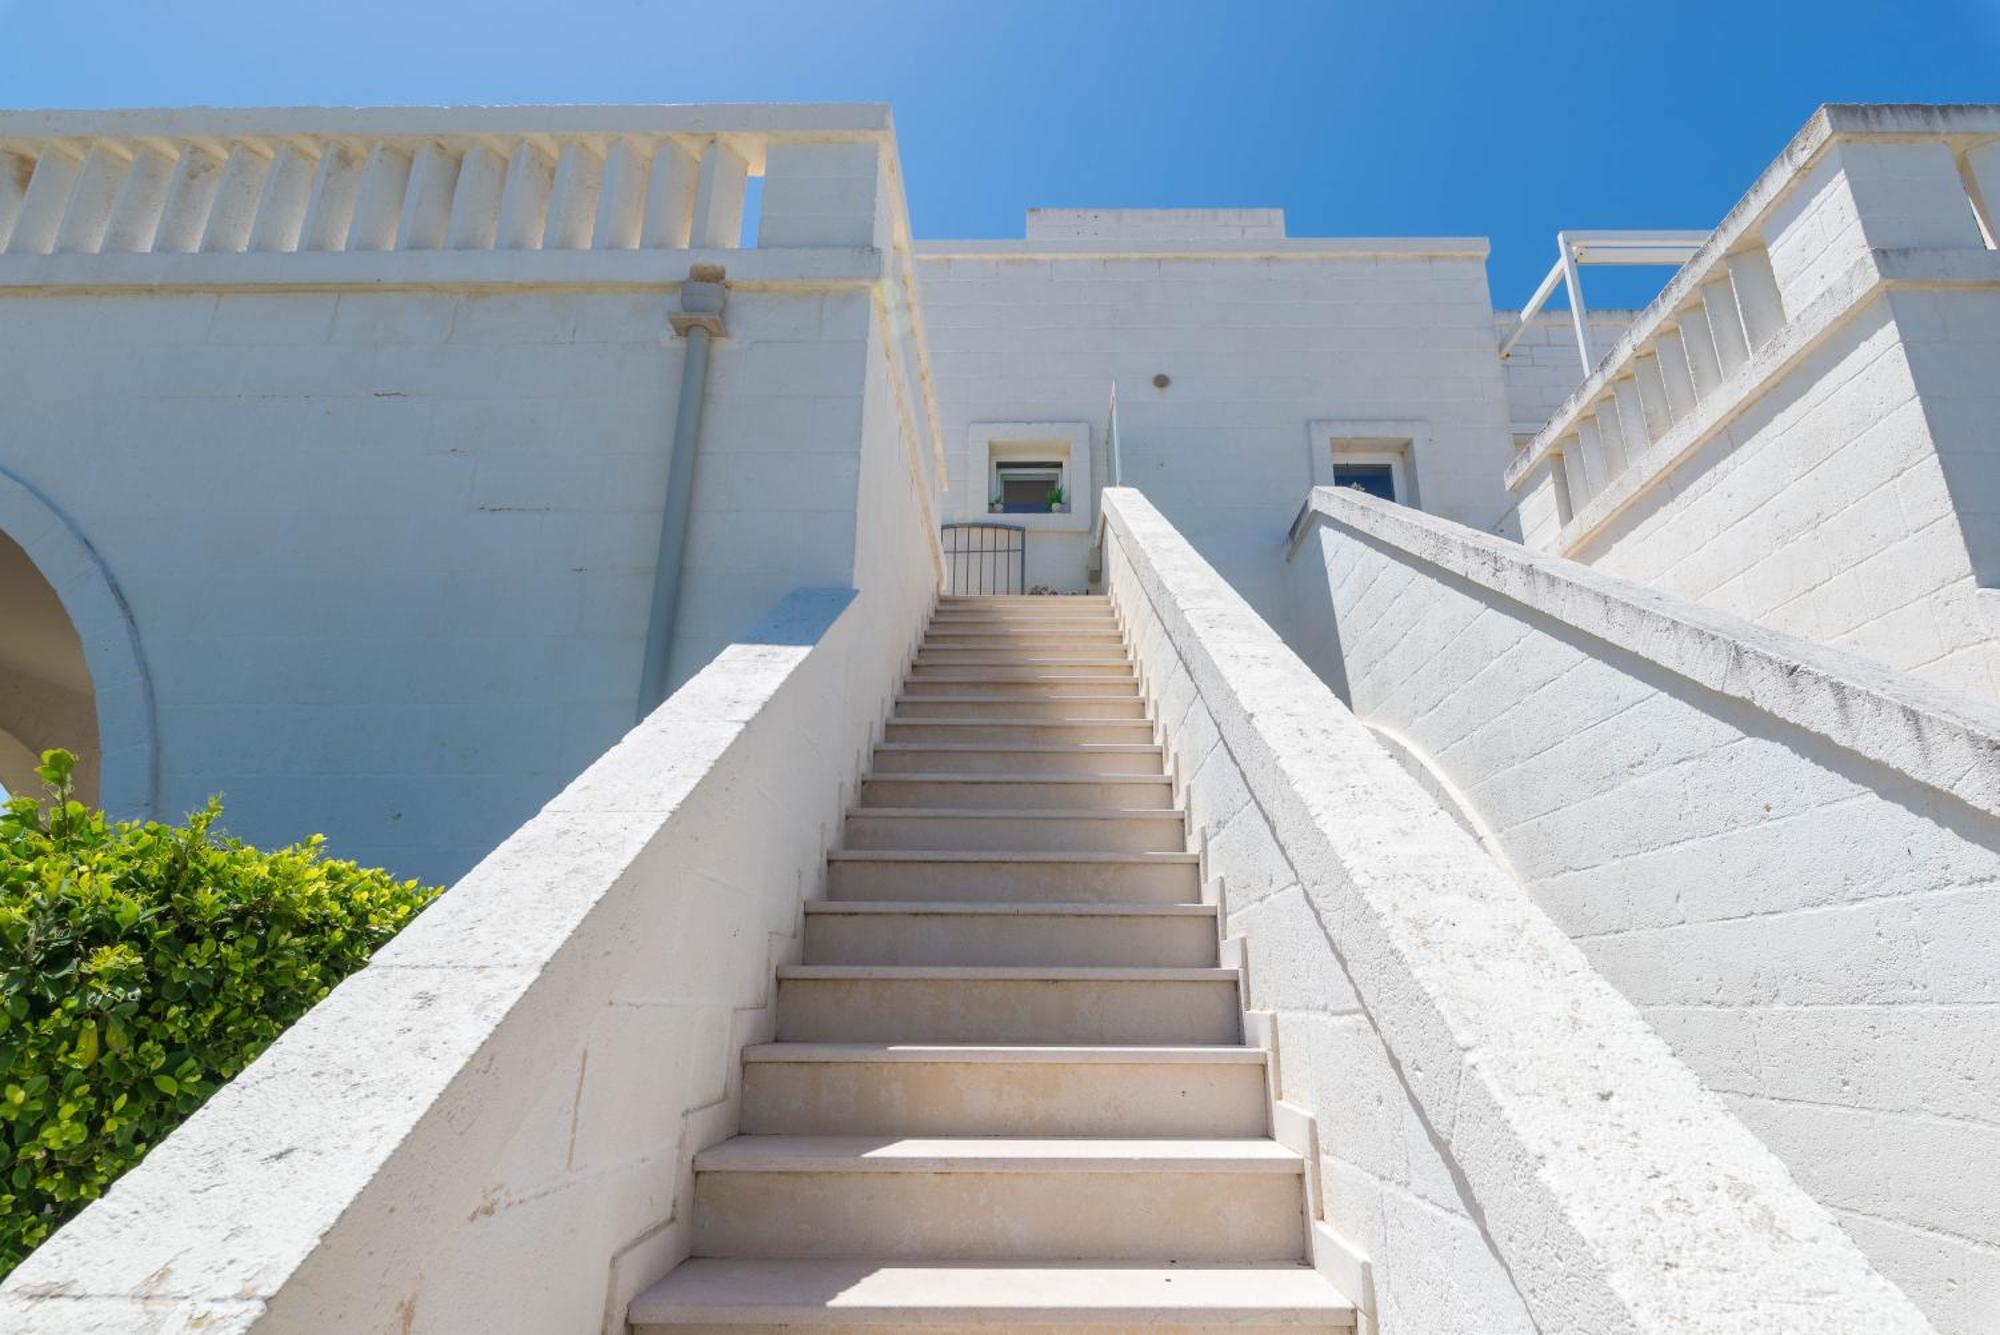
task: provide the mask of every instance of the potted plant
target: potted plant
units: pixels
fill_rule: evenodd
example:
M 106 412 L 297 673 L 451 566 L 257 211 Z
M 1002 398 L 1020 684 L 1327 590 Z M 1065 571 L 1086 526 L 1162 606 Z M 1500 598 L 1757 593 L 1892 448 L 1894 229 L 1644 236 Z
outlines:
M 989 499 L 989 513 L 1002 513 L 1004 508 L 1004 502 L 1002 496 L 996 493 Z
M 1066 496 L 1063 487 L 1057 486 L 1051 488 L 1048 494 L 1048 505 L 1051 513 L 1067 513 Z

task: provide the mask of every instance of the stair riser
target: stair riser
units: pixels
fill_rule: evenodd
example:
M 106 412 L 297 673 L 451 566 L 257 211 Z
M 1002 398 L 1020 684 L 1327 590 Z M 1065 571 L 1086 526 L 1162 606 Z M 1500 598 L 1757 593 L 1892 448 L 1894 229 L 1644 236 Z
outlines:
M 828 897 L 835 900 L 966 902 L 1055 902 L 1160 904 L 1200 902 L 1199 867 L 1194 863 L 1134 864 L 1078 864 L 1021 862 L 876 862 L 837 860 L 828 864 Z
M 905 698 L 898 702 L 890 726 L 906 722 L 921 722 L 928 719 L 951 719 L 1004 722 L 1093 720 L 1145 722 L 1145 702 L 1135 692 L 1128 697 L 1106 698 L 1117 694 L 1107 691 L 1090 700 L 1049 697 L 1018 699 L 996 699 L 987 697 L 951 698 Z
M 785 979 L 779 983 L 777 1033 L 780 1042 L 900 1042 L 1026 1044 L 1229 1044 L 1241 1041 L 1238 993 L 1233 981 L 1142 981 L 967 979 Z
M 1051 914 L 874 913 L 860 914 L 814 913 L 805 918 L 804 962 L 811 964 L 974 965 L 1170 967 L 1215 967 L 1218 962 L 1217 928 L 1213 916 L 1141 917 Z
M 1014 697 L 1035 700 L 1060 700 L 1070 697 L 1131 697 L 1135 702 L 1139 700 L 1138 682 L 1134 679 L 1101 678 L 1061 679 L 1025 677 L 1018 679 L 997 679 L 989 676 L 976 679 L 913 677 L 904 683 L 904 694 L 910 698 L 961 697 L 969 698 Z
M 1302 1179 L 1294 1174 L 1042 1171 L 1001 1173 L 759 1172 L 698 1173 L 695 1192 L 695 1256 L 766 1257 L 854 1256 L 973 1260 L 1156 1260 L 1167 1256 L 1183 1262 L 1296 1261 L 1304 1256 Z
M 908 682 L 962 681 L 967 682 L 1045 681 L 1051 678 L 1087 679 L 1113 682 L 1134 681 L 1131 664 L 1123 660 L 1041 663 L 1025 657 L 1013 662 L 954 662 L 916 661 L 910 672 Z
M 1155 746 L 1154 726 L 1147 720 L 1019 720 L 977 719 L 968 717 L 956 721 L 892 719 L 885 727 L 884 742 L 907 745 L 946 745 L 1002 748 L 1094 745 Z
M 1152 779 L 1136 777 L 1124 781 L 1088 782 L 1037 781 L 1033 778 L 1002 782 L 961 782 L 919 777 L 906 778 L 878 777 L 863 780 L 860 803 L 871 807 L 1019 810 L 1164 811 L 1174 808 L 1172 784 L 1164 778 Z
M 1088 648 L 1109 650 L 1123 656 L 1127 650 L 1122 634 L 1114 629 L 1077 628 L 1054 632 L 1030 627 L 1013 630 L 992 628 L 978 629 L 933 628 L 923 640 L 922 650 L 974 651 L 992 649 L 1010 653 L 1041 648 L 1058 651 Z
M 1057 1137 L 1261 1137 L 1268 1133 L 1265 1070 L 1259 1065 L 1030 1062 L 856 1062 L 751 1062 L 744 1067 L 742 1134 Z
M 987 750 L 957 749 L 914 752 L 878 749 L 874 755 L 872 771 L 875 775 L 951 773 L 1025 775 L 1105 775 L 1162 776 L 1165 762 L 1159 750 L 1134 751 L 1086 750 Z M 1023 742 L 1023 746 L 1046 747 L 1061 745 L 1048 739 Z
M 1132 664 L 1122 647 L 1052 643 L 1029 647 L 1016 646 L 983 648 L 941 648 L 927 645 L 920 649 L 912 664 L 918 667 L 948 667 L 985 664 L 1013 665 L 1051 659 L 1108 664 L 1130 671 Z
M 1177 815 L 1129 815 L 1107 818 L 1048 816 L 1003 818 L 909 815 L 879 816 L 848 815 L 843 846 L 855 850 L 1077 852 L 1127 853 L 1184 851 L 1186 844 L 1184 821 Z

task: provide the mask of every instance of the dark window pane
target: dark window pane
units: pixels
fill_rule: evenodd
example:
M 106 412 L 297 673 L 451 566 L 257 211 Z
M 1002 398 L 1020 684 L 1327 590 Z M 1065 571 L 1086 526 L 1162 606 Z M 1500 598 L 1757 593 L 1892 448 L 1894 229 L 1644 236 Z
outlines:
M 1334 470 L 1334 486 L 1344 488 L 1351 487 L 1392 502 L 1398 499 L 1395 494 L 1393 468 L 1390 464 L 1336 463 Z

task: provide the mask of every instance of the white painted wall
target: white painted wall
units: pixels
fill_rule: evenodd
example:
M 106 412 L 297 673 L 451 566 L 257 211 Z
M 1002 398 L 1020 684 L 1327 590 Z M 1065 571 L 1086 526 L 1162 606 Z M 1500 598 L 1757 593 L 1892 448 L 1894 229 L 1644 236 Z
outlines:
M 1268 559 L 1313 477 L 1307 426 L 1320 419 L 1421 423 L 1429 436 L 1414 465 L 1424 506 L 1484 526 L 1509 504 L 1497 479 L 1512 449 L 1483 266 L 1484 241 L 1129 240 L 1113 218 L 1091 237 L 1061 241 L 921 243 L 917 249 L 943 438 L 951 449 L 949 517 L 977 518 L 987 509 L 982 465 L 963 448 L 969 424 L 986 420 L 1085 423 L 1101 451 L 1112 381 L 1119 383 L 1123 480 L 1142 488 L 1262 612 L 1277 617 L 1285 604 Z M 1085 584 L 1087 535 L 1031 534 L 1029 580 L 1075 591 Z
M 1516 435 L 1537 433 L 1584 379 L 1584 370 L 1577 350 L 1573 324 L 1567 310 L 1538 312 L 1501 364 L 1511 427 Z M 1626 310 L 1590 310 L 1593 344 L 1600 349 L 1610 347 L 1624 334 L 1636 312 Z M 1495 311 L 1495 346 L 1511 332 L 1518 320 L 1518 311 Z
M 1324 491 L 1292 566 L 1301 648 L 1323 677 L 1343 685 L 1357 716 L 1422 757 L 1503 853 L 1520 884 L 1651 1023 L 1947 1335 L 1974 1335 L 2000 1325 L 2000 1219 L 1989 1175 L 1967 1169 L 2000 1153 L 2000 1031 L 1997 1027 L 2000 851 L 2000 714 L 1854 658 L 1363 497 Z
M 1378 1327 L 1386 1335 L 1445 1332 L 1728 1332 L 1811 1335 L 1845 1326 L 1918 1332 L 1929 1327 L 1755 1139 L 1704 1088 L 1525 893 L 1385 750 L 1137 491 L 1106 493 L 1108 581 L 1173 760 L 1210 877 L 1220 883 L 1229 931 L 1245 938 L 1250 1005 L 1276 1011 L 1278 1094 L 1318 1119 L 1318 1207 L 1336 1234 L 1371 1258 Z
M 135 132 L 188 139 L 188 160 L 249 134 L 242 161 L 281 175 L 254 152 L 257 134 L 436 135 L 430 155 L 377 208 L 387 232 L 315 242 L 321 187 L 295 201 L 292 238 L 266 245 L 245 237 L 182 254 L 164 239 L 180 205 L 168 199 L 158 246 L 88 243 L 89 199 L 43 191 L 54 254 L 18 223 L 0 242 L 0 396 L 8 405 L 0 479 L 26 497 L 17 508 L 96 554 L 101 583 L 129 610 L 152 742 L 143 772 L 123 753 L 107 758 L 121 808 L 177 814 L 222 791 L 232 832 L 266 845 L 326 832 L 332 853 L 442 882 L 459 875 L 624 732 L 635 718 L 684 346 L 668 326 L 690 264 L 727 264 L 731 293 L 707 384 L 672 680 L 685 680 L 793 588 L 851 581 L 871 356 L 890 356 L 888 335 L 873 331 L 879 286 L 894 282 L 896 417 L 932 436 L 919 315 L 908 305 L 907 228 L 885 108 L 545 109 L 536 131 L 569 136 L 559 160 L 528 144 L 518 171 L 480 145 L 522 131 L 517 111 L 15 113 L 0 117 L 0 147 L 29 145 L 43 170 L 99 135 L 117 164 Z M 767 172 L 757 248 L 738 248 L 741 175 Z M 736 172 L 736 213 L 728 197 L 693 165 L 711 149 Z M 483 239 L 424 232 L 451 219 L 499 211 Z M 928 443 L 915 466 L 927 516 L 935 466 Z M 644 158 L 622 186 L 614 141 Z M 285 212 L 275 183 L 257 206 L 260 220 Z M 353 164 L 363 187 L 390 174 Z M 397 138 L 369 163 L 400 161 Z
M 853 587 L 798 591 L 740 637 L 112 1188 L 0 1284 L 0 1326 L 23 1332 L 398 1332 L 402 1335 L 623 1330 L 625 1302 L 688 1254 L 692 1155 L 734 1132 L 740 1046 L 769 1037 L 774 964 L 796 959 L 802 901 L 820 894 L 825 859 L 937 592 L 926 479 L 910 466 L 922 442 L 897 412 L 890 359 L 877 341 L 864 391 L 855 490 Z

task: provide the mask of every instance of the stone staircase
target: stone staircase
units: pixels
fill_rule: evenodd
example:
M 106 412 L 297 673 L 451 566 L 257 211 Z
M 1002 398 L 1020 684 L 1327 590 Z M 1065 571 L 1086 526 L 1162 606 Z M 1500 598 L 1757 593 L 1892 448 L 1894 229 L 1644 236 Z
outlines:
M 1200 902 L 1197 860 L 1114 612 L 1105 598 L 946 598 L 935 615 L 828 867 L 827 900 L 807 904 L 802 964 L 779 969 L 776 1041 L 744 1051 L 740 1135 L 696 1157 L 692 1257 L 631 1305 L 627 1319 L 639 1335 L 797 1326 L 983 1327 L 1337 1330 L 1355 1324 L 1348 1302 L 1307 1264 L 1304 1160 L 1273 1141 L 1264 1052 L 1244 1045 L 1237 973 L 1220 967 L 1217 910 Z

